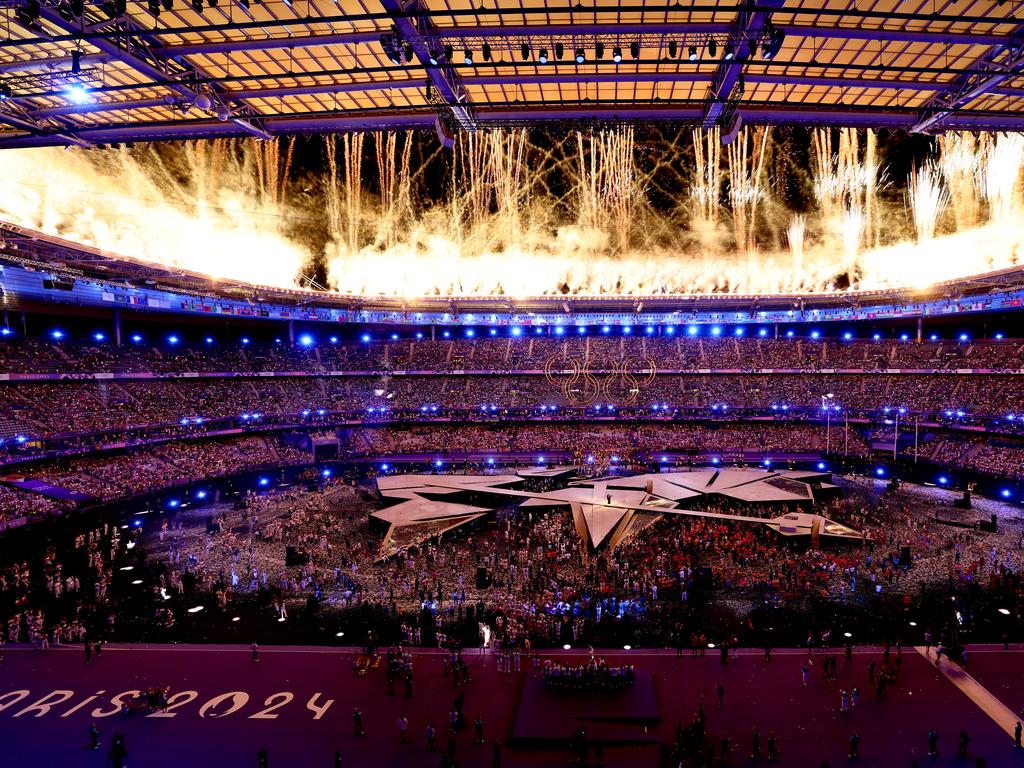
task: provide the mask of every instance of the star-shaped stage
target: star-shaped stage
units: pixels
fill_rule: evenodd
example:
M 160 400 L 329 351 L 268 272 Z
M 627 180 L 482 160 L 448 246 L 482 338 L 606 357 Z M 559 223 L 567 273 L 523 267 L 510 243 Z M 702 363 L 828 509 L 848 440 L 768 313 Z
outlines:
M 411 474 L 379 477 L 376 486 L 385 506 L 370 517 L 388 528 L 378 556 L 388 557 L 428 539 L 451 531 L 505 508 L 565 509 L 570 512 L 582 540 L 592 549 L 618 546 L 665 514 L 710 518 L 766 526 L 785 537 L 810 537 L 815 544 L 823 537 L 860 541 L 861 533 L 812 511 L 816 503 L 838 493 L 829 472 L 713 469 L 576 480 L 574 468 L 523 469 L 515 474 L 465 475 Z M 775 508 L 780 513 L 773 517 L 709 510 L 718 505 L 754 512 Z M 536 490 L 540 483 L 559 487 Z

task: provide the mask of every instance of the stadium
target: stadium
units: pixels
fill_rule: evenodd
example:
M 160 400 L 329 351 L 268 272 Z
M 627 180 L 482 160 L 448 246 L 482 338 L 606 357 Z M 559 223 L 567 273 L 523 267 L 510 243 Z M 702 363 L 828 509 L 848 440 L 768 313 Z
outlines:
M 49 765 L 250 766 L 696 766 L 1023 766 L 1024 611 L 1024 12 L 1018 2 L 975 0 L 941 4 L 764 0 L 726 4 L 269 0 L 0 0 L 0 643 L 0 729 L 12 761 Z

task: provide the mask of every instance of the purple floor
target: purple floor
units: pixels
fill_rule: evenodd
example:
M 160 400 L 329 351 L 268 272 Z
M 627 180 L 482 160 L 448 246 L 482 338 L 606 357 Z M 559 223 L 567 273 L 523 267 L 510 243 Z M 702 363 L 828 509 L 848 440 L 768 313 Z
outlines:
M 255 766 L 258 747 L 267 747 L 272 768 L 331 766 L 335 748 L 341 748 L 344 766 L 438 766 L 438 755 L 425 749 L 423 733 L 432 718 L 444 745 L 448 712 L 455 694 L 449 679 L 442 678 L 440 656 L 427 650 L 417 654 L 414 699 L 407 700 L 400 685 L 395 696 L 387 696 L 381 669 L 359 678 L 352 672 L 352 651 L 311 648 L 264 648 L 259 663 L 251 662 L 248 649 L 194 646 L 110 647 L 87 667 L 80 647 L 43 651 L 8 647 L 0 667 L 0 740 L 5 745 L 3 765 L 103 767 L 108 750 L 87 750 L 89 722 L 97 721 L 105 748 L 116 729 L 125 733 L 131 767 L 163 768 Z M 760 728 L 763 746 L 772 730 L 778 735 L 782 765 L 815 768 L 826 758 L 832 767 L 851 765 L 908 768 L 915 758 L 922 767 L 974 766 L 974 755 L 983 754 L 989 767 L 1024 766 L 1024 756 L 1012 753 L 1009 738 L 978 707 L 911 649 L 905 653 L 901 678 L 884 703 L 870 695 L 866 666 L 881 653 L 859 648 L 848 667 L 840 656 L 838 681 L 824 681 L 816 663 L 807 689 L 799 686 L 803 652 L 777 650 L 766 665 L 757 651 L 741 652 L 738 660 L 723 667 L 717 656 L 675 658 L 674 652 L 616 651 L 603 654 L 611 661 L 623 658 L 654 675 L 661 720 L 652 732 L 669 741 L 677 720 L 688 722 L 699 700 L 707 710 L 707 735 L 715 745 L 726 734 L 735 742 L 729 766 L 754 765 L 748 756 L 751 728 Z M 467 653 L 474 678 L 466 689 L 466 718 L 483 717 L 488 747 L 473 746 L 471 729 L 459 733 L 456 757 L 462 767 L 490 766 L 492 740 L 504 741 L 521 686 L 516 676 L 497 673 L 492 658 Z M 972 653 L 970 672 L 1016 712 L 1024 702 L 1024 652 L 999 650 Z M 169 685 L 173 708 L 163 716 L 103 714 L 115 710 L 109 699 L 121 692 L 151 685 Z M 564 766 L 569 760 L 565 750 L 503 747 L 503 766 Z M 654 744 L 606 748 L 606 766 L 656 766 L 659 758 Z M 863 690 L 855 712 L 840 714 L 838 689 L 856 685 Z M 971 734 L 970 761 L 954 759 L 956 737 L 962 727 Z M 928 728 L 938 728 L 940 757 L 933 761 L 924 756 Z M 847 761 L 847 740 L 855 729 L 861 736 L 861 760 Z M 398 743 L 396 721 L 402 712 L 409 717 L 410 745 Z M 362 708 L 367 736 L 353 736 L 352 709 Z M 43 697 L 63 701 L 48 711 L 24 710 Z M 716 709 L 714 686 L 719 679 L 725 687 L 725 709 Z M 311 709 L 332 700 L 319 719 Z M 552 654 L 582 660 L 581 655 L 562 651 Z

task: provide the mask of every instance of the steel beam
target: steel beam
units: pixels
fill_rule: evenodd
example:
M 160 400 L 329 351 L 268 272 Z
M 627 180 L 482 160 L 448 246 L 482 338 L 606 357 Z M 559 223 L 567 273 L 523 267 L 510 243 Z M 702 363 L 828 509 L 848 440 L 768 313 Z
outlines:
M 429 63 L 432 53 L 423 39 L 436 36 L 437 29 L 418 0 L 410 0 L 406 4 L 399 0 L 380 0 L 382 6 L 393 18 L 395 29 L 400 36 L 408 41 L 420 66 L 424 68 L 443 105 L 439 117 L 443 119 L 449 111 L 457 124 L 466 130 L 474 126 L 472 106 L 455 70 L 446 60 L 436 66 Z M 402 45 L 396 42 L 396 48 Z
M 762 11 L 741 6 L 735 23 L 729 34 L 730 40 L 734 50 L 734 57 L 728 61 L 724 59 L 719 62 L 704 109 L 703 124 L 706 129 L 716 125 L 732 95 L 735 87 L 742 74 L 743 69 L 764 29 L 769 24 L 772 12 L 782 7 L 786 0 L 764 0 Z
M 993 92 L 1000 84 L 1024 71 L 1024 49 L 1011 45 L 1001 45 L 995 47 L 971 66 L 972 73 L 958 76 L 952 86 L 946 91 L 931 98 L 927 104 L 921 111 L 920 117 L 910 129 L 913 133 L 934 131 L 951 118 L 956 112 L 980 97 Z M 1015 37 L 1020 35 L 1024 30 L 1023 26 L 1015 32 Z M 989 72 L 977 72 L 978 68 Z
M 157 65 L 149 62 L 110 40 L 96 40 L 91 43 L 101 52 L 164 85 L 187 99 L 194 100 L 200 93 L 178 81 L 176 77 Z M 42 7 L 40 16 L 58 28 L 73 34 L 76 30 L 75 25 L 65 19 L 52 7 Z M 272 138 L 269 133 L 248 119 L 232 115 L 230 120 L 249 134 L 265 139 Z

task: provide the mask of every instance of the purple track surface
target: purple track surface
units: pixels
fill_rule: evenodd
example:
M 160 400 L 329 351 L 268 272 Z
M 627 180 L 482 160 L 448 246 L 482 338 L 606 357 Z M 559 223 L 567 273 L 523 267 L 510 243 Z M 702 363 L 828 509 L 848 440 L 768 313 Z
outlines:
M 388 697 L 382 668 L 358 678 L 352 670 L 353 650 L 291 647 L 262 648 L 259 662 L 252 662 L 248 648 L 213 646 L 110 646 L 87 666 L 79 646 L 42 651 L 9 645 L 0 666 L 0 742 L 4 745 L 2 765 L 103 767 L 110 738 L 117 729 L 125 734 L 131 768 L 255 767 L 257 749 L 266 747 L 272 768 L 331 767 L 335 748 L 341 748 L 343 766 L 438 766 L 439 756 L 424 747 L 424 730 L 429 719 L 437 725 L 439 745 L 445 744 L 448 713 L 456 691 L 441 673 L 441 655 L 424 649 L 416 653 L 414 698 L 406 699 L 401 685 Z M 816 663 L 808 688 L 800 687 L 800 667 L 806 652 L 776 650 L 767 664 L 757 650 L 742 651 L 736 661 L 723 667 L 717 655 L 676 658 L 674 652 L 634 650 L 603 653 L 612 664 L 623 659 L 654 674 L 661 720 L 653 729 L 660 738 L 670 741 L 677 720 L 688 722 L 699 700 L 705 705 L 709 740 L 716 745 L 724 733 L 734 740 L 729 766 L 756 765 L 749 757 L 751 728 L 760 728 L 763 746 L 772 730 L 778 735 L 782 766 L 817 768 L 823 759 L 836 766 L 909 768 L 915 758 L 923 768 L 969 767 L 981 753 L 990 768 L 1024 766 L 1024 756 L 1011 751 L 1009 737 L 972 702 L 912 649 L 906 649 L 900 680 L 883 703 L 871 696 L 866 672 L 869 659 L 882 657 L 878 649 L 858 648 L 849 667 L 840 656 L 838 681 L 824 681 Z M 472 727 L 458 734 L 456 757 L 464 768 L 491 765 L 491 742 L 505 739 L 521 687 L 516 675 L 497 673 L 493 657 L 467 651 L 473 678 L 466 689 L 466 718 L 483 717 L 487 746 L 473 746 Z M 973 652 L 970 672 L 1016 712 L 1024 702 L 1024 651 Z M 173 708 L 163 716 L 110 714 L 112 695 L 152 685 L 169 685 Z M 569 763 L 567 751 L 558 748 L 528 749 L 503 745 L 502 766 L 563 766 Z M 656 766 L 659 758 L 655 744 L 606 748 L 606 766 Z M 839 687 L 861 687 L 861 701 L 854 713 L 838 713 Z M 962 727 L 971 734 L 970 760 L 954 759 L 956 737 Z M 927 729 L 938 728 L 940 757 L 932 761 L 925 754 Z M 855 729 L 861 736 L 861 760 L 847 760 L 847 739 Z M 94 752 L 87 748 L 89 723 L 96 720 L 104 747 Z M 402 712 L 409 717 L 410 744 L 399 744 L 396 722 Z M 367 736 L 353 736 L 352 710 L 362 708 Z M 44 712 L 24 710 L 43 698 L 67 699 Z M 719 679 L 725 687 L 725 709 L 717 709 L 713 687 Z M 581 653 L 560 651 L 549 654 L 582 663 Z M 317 707 L 334 700 L 318 720 L 307 702 Z M 85 698 L 99 692 L 98 698 L 80 707 Z

